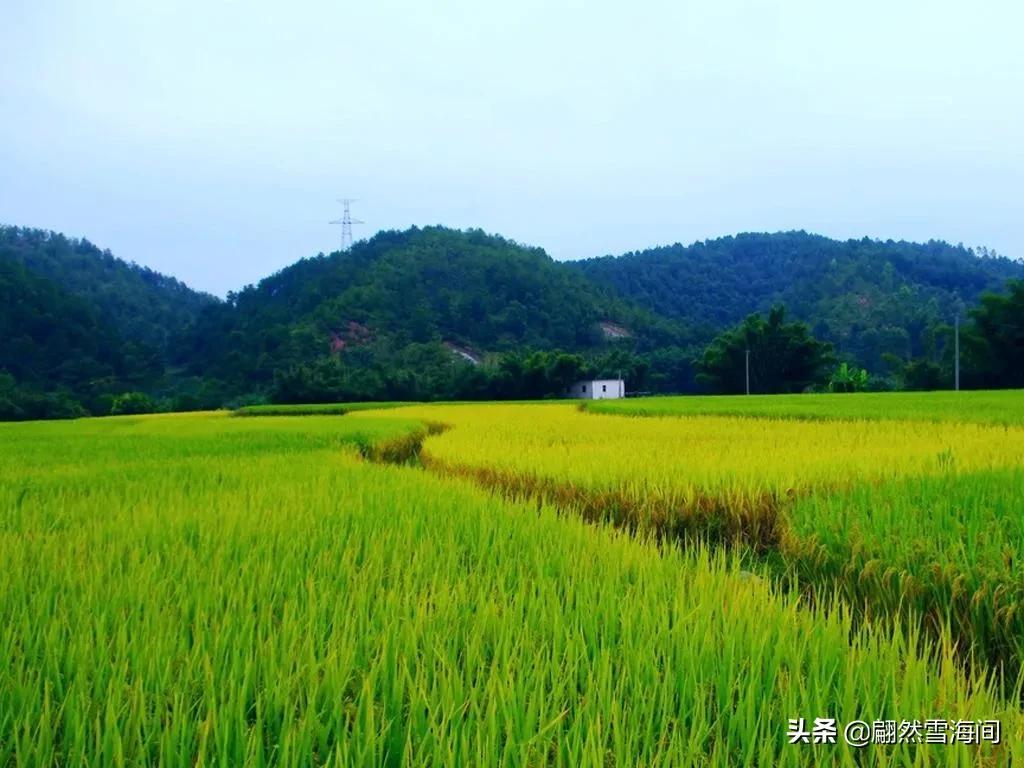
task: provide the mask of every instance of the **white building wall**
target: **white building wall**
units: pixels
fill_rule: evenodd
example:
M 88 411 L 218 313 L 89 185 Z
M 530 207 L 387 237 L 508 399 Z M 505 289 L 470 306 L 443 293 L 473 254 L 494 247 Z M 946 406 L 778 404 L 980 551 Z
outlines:
M 576 382 L 569 388 L 568 397 L 586 399 L 617 399 L 625 396 L 625 386 L 623 380 L 592 380 Z
M 593 399 L 615 399 L 624 397 L 624 384 L 622 380 L 596 380 L 591 382 L 593 391 L 592 396 Z

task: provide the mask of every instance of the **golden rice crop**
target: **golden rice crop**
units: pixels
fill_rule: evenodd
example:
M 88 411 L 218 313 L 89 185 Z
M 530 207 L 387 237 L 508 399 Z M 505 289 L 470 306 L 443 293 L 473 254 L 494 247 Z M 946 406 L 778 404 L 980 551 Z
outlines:
M 996 391 L 880 392 L 865 393 L 727 396 L 675 396 L 617 400 L 586 401 L 585 406 L 590 412 L 642 416 L 661 415 L 665 416 L 726 415 L 751 417 L 817 420 L 901 420 L 959 422 L 1014 426 L 1024 426 L 1024 397 L 1020 391 L 1000 390 Z
M 839 588 L 866 617 L 899 614 L 925 620 L 935 634 L 951 630 L 964 657 L 974 654 L 1007 674 L 1011 689 L 1024 659 L 1024 616 L 1022 578 L 1024 487 L 1018 467 L 1024 465 L 1024 427 L 962 422 L 907 420 L 806 420 L 709 416 L 632 418 L 588 413 L 569 405 L 458 405 L 399 409 L 395 415 L 444 421 L 453 428 L 427 441 L 422 454 L 427 465 L 448 473 L 468 476 L 516 497 L 537 497 L 581 511 L 584 515 L 667 536 L 742 543 L 782 555 L 785 570 L 828 590 Z M 918 395 L 911 415 L 924 411 L 931 395 Z
M 556 514 L 552 508 L 503 503 L 476 488 L 414 469 L 360 462 L 355 445 L 396 438 L 417 425 L 375 417 L 242 419 L 194 415 L 0 427 L 0 674 L 0 763 L 20 765 L 710 765 L 998 765 L 1022 758 L 1022 715 L 979 679 L 965 679 L 946 642 L 934 664 L 902 638 L 879 627 L 854 628 L 842 605 L 808 607 L 739 572 L 735 559 L 700 548 L 684 551 Z M 1001 719 L 1004 739 L 999 746 L 880 745 L 858 751 L 844 745 L 787 745 L 787 719 L 797 717 Z
M 721 490 L 754 494 L 820 486 L 836 487 L 856 481 L 879 481 L 913 475 L 999 468 L 1024 463 L 1024 428 L 996 428 L 980 424 L 906 421 L 807 421 L 754 419 L 738 417 L 655 417 L 640 419 L 589 414 L 569 405 L 485 405 L 422 406 L 394 409 L 395 417 L 418 418 L 449 424 L 454 428 L 428 442 L 427 454 L 435 460 L 453 464 L 480 465 L 599 488 L 624 487 L 639 493 L 668 492 L 686 495 Z M 352 420 L 380 417 L 375 411 L 350 414 Z
M 452 429 L 426 442 L 422 457 L 432 467 L 455 474 L 469 475 L 517 496 L 534 495 L 636 528 L 720 540 L 741 541 L 761 549 L 777 547 L 780 536 L 778 510 L 790 497 L 817 489 L 838 490 L 859 483 L 878 483 L 913 476 L 987 470 L 1012 465 L 1024 458 L 1024 429 L 961 423 L 873 421 L 832 422 L 715 417 L 658 417 L 639 419 L 589 414 L 570 405 L 456 405 L 401 408 L 388 412 L 398 417 L 428 419 L 450 425 Z M 375 411 L 348 415 L 353 420 L 380 417 Z
M 785 509 L 788 526 L 782 549 L 791 565 L 805 576 L 837 584 L 849 601 L 875 613 L 915 613 L 951 632 L 959 646 L 974 653 L 995 669 L 1003 668 L 1012 677 L 1019 671 L 1024 655 L 1024 479 L 1024 470 L 1018 467 L 1001 470 L 908 478 L 894 483 L 857 485 L 840 494 L 814 493 Z

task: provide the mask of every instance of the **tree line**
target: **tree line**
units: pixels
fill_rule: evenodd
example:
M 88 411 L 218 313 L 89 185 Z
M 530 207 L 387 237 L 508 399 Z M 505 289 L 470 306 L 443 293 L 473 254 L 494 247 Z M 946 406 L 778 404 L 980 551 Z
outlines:
M 895 355 L 886 356 L 887 370 L 873 372 L 837 358 L 833 344 L 815 339 L 807 323 L 786 320 L 786 307 L 777 304 L 766 316 L 751 314 L 740 324 L 718 335 L 696 363 L 698 381 L 717 394 L 737 394 L 747 391 L 767 394 L 830 390 L 840 392 L 895 389 L 912 390 L 952 389 L 956 378 L 956 327 L 945 323 L 929 329 L 930 344 L 924 355 L 907 360 Z M 966 389 L 1024 388 L 1024 280 L 1009 280 L 1005 292 L 983 294 L 977 306 L 969 309 L 960 333 L 960 385 Z
M 954 360 L 953 312 L 971 295 L 961 328 L 961 383 L 966 388 L 1022 386 L 1022 282 L 1001 277 L 1024 269 L 1008 260 L 942 244 L 841 243 L 800 233 L 743 236 L 596 262 L 633 288 L 618 288 L 585 266 L 556 263 L 544 251 L 480 232 L 433 227 L 382 233 L 346 252 L 305 259 L 221 301 L 193 291 L 179 282 L 120 260 L 84 241 L 33 230 L 0 227 L 0 420 L 232 407 L 255 402 L 528 399 L 558 396 L 570 382 L 588 377 L 625 378 L 629 391 L 657 393 L 743 393 L 749 376 L 752 393 L 952 388 Z M 757 262 L 765 273 L 749 294 L 741 279 Z M 796 300 L 775 302 L 737 317 L 739 307 L 772 296 Z M 778 288 L 787 277 L 798 284 L 824 283 L 801 294 Z M 686 307 L 674 289 L 695 300 L 697 309 Z M 679 275 L 704 287 L 678 286 Z M 734 320 L 719 322 L 711 307 Z M 710 318 L 695 320 L 705 306 Z

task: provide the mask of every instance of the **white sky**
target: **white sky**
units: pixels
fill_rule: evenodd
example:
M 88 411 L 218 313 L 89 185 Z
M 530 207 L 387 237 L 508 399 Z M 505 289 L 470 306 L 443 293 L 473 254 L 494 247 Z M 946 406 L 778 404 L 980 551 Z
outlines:
M 305 256 L 337 248 L 337 197 L 356 196 L 357 236 L 412 225 L 476 226 L 545 249 L 557 258 L 579 258 L 755 230 L 804 229 L 838 237 L 941 238 L 1024 258 L 1024 4 L 1009 2 L 759 0 L 708 2 L 352 2 L 0 0 L 0 222 L 56 229 L 222 295 Z

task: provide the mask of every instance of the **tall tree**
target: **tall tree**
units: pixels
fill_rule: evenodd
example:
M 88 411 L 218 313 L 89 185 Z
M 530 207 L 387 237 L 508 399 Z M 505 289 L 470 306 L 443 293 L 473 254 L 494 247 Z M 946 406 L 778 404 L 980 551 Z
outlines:
M 997 388 L 1024 388 L 1024 280 L 1009 280 L 1006 294 L 987 293 L 981 297 L 979 306 L 969 312 L 974 327 L 965 333 L 965 343 L 972 385 Z
M 750 389 L 752 393 L 783 393 L 800 392 L 823 381 L 826 367 L 833 361 L 831 345 L 814 339 L 807 324 L 800 322 L 786 322 L 786 307 L 779 305 L 771 308 L 766 318 L 759 314 L 751 314 L 739 325 L 722 333 L 714 339 L 698 362 L 698 380 L 714 392 L 724 394 L 737 394 L 745 391 L 747 355 L 749 350 Z

